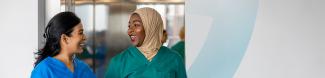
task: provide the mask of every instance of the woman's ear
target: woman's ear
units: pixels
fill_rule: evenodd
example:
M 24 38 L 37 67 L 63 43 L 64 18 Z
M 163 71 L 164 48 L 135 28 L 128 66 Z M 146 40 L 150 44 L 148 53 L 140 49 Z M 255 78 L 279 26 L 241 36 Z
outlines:
M 61 38 L 62 43 L 68 45 L 70 42 L 70 40 L 68 36 L 64 34 L 63 35 L 62 33 Z

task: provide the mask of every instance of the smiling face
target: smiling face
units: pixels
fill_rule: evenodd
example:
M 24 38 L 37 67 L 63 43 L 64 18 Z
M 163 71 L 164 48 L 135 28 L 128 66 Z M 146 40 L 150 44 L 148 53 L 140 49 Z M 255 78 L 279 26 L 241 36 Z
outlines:
M 131 40 L 131 43 L 136 46 L 139 47 L 141 46 L 145 38 L 145 33 L 143 24 L 141 19 L 139 15 L 137 14 L 132 14 L 130 18 L 128 28 L 128 32 L 127 32 Z
M 83 34 L 83 30 L 84 32 L 82 24 L 80 23 L 78 24 L 74 27 L 72 32 L 68 38 L 69 38 L 68 41 L 69 43 L 67 45 L 68 50 L 71 52 L 75 53 L 79 53 L 83 52 L 83 47 L 85 46 L 84 42 L 85 44 L 86 37 L 84 33 Z

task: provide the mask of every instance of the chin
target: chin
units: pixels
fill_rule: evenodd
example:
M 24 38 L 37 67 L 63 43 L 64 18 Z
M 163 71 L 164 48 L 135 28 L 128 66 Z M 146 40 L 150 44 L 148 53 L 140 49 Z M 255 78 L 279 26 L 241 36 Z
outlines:
M 133 43 L 132 44 L 132 45 L 137 46 L 137 44 Z
M 132 45 L 137 46 L 138 44 L 136 41 L 132 42 L 131 40 Z
M 81 50 L 77 50 L 76 53 L 82 53 L 83 52 L 82 48 Z

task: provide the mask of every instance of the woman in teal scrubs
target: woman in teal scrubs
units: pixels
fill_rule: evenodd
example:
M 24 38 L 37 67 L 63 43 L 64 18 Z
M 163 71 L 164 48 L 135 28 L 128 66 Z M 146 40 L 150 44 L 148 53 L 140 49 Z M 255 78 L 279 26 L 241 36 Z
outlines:
M 46 38 L 46 42 L 44 47 L 37 53 L 36 53 L 38 56 L 35 63 L 35 66 L 32 72 L 31 77 L 32 78 L 95 78 L 95 76 L 91 70 L 88 65 L 74 57 L 74 54 L 83 52 L 83 50 L 84 42 L 86 38 L 83 32 L 83 27 L 81 23 L 81 21 L 74 13 L 70 12 L 61 12 L 53 17 L 49 22 L 45 30 L 44 38 L 45 37 Z
M 106 78 L 187 78 L 186 74 L 185 65 L 181 56 L 177 53 L 163 46 L 160 39 L 162 39 L 163 31 L 163 22 L 159 13 L 155 10 L 151 8 L 142 8 L 138 9 L 132 13 L 129 21 L 129 25 L 128 34 L 130 38 L 133 45 L 128 48 L 121 53 L 113 57 L 110 62 L 108 69 L 106 73 Z
M 171 47 L 171 49 L 177 52 L 181 55 L 185 62 L 185 26 L 183 26 L 180 31 L 179 34 L 179 36 L 181 40 L 175 44 L 175 45 Z

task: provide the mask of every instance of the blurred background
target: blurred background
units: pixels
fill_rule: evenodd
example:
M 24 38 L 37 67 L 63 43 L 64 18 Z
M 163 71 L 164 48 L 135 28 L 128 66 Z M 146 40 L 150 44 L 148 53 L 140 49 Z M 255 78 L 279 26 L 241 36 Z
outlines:
M 83 53 L 76 56 L 86 62 L 93 70 L 98 78 L 103 78 L 105 74 L 107 65 L 112 57 L 121 52 L 128 47 L 131 43 L 127 34 L 129 15 L 131 13 L 135 10 L 139 8 L 146 7 L 150 7 L 156 9 L 161 15 L 162 19 L 164 23 L 164 28 L 166 32 L 167 36 L 165 43 L 163 45 L 170 48 L 174 45 L 180 40 L 179 33 L 182 27 L 185 26 L 184 17 L 184 0 L 39 0 L 38 7 L 38 35 L 43 35 L 45 27 L 49 20 L 56 14 L 60 12 L 67 11 L 75 12 L 80 18 L 84 27 L 87 38 L 86 43 L 87 45 L 84 49 Z M 44 46 L 45 40 L 42 36 L 38 36 L 38 49 Z

